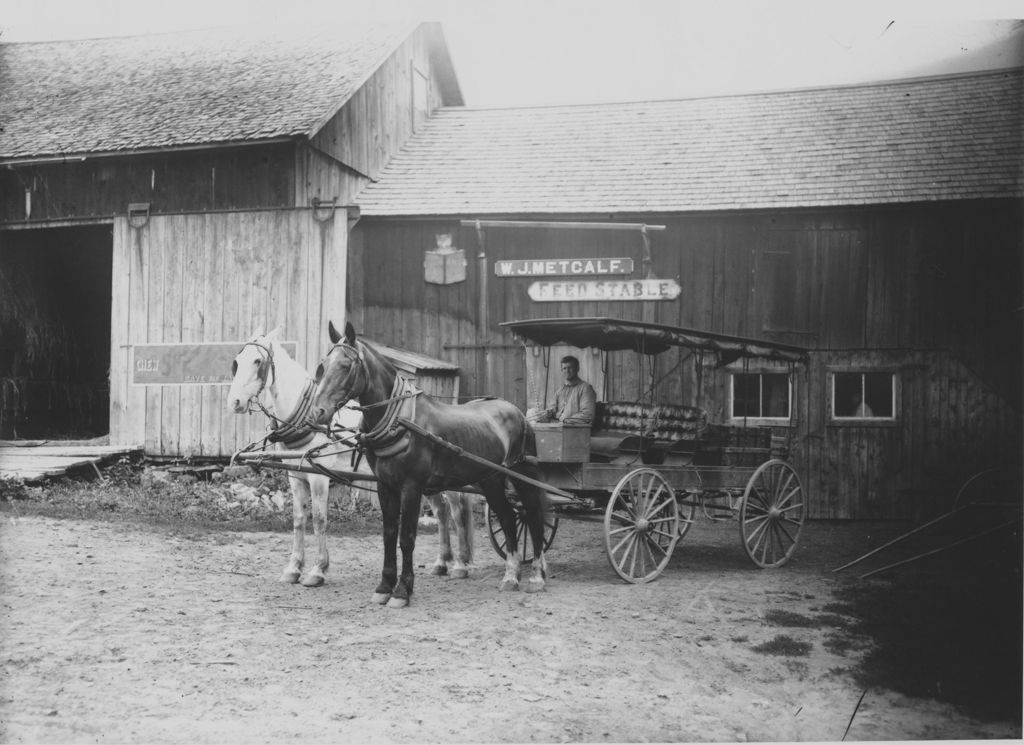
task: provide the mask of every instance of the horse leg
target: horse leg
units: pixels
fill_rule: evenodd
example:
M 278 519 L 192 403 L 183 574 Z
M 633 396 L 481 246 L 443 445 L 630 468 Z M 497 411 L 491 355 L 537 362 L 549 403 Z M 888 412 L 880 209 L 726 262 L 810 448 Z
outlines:
M 445 500 L 449 507 L 458 537 L 459 547 L 459 553 L 454 557 L 451 573 L 454 578 L 468 578 L 469 571 L 468 566 L 473 562 L 473 527 L 472 496 L 463 492 L 446 492 Z
M 382 530 L 384 549 L 384 560 L 381 581 L 375 591 L 372 599 L 374 603 L 384 604 L 389 602 L 397 581 L 397 547 L 400 506 L 400 496 L 397 490 L 378 482 L 378 495 L 382 516 Z
M 504 479 L 489 478 L 479 483 L 489 507 L 498 519 L 505 537 L 505 573 L 500 586 L 501 591 L 515 591 L 519 589 L 519 562 L 515 522 L 515 510 L 506 497 L 504 491 Z
M 547 510 L 547 501 L 545 493 L 541 489 L 517 480 L 515 489 L 524 508 L 526 521 L 533 547 L 534 558 L 532 564 L 532 574 L 523 590 L 527 592 L 538 592 L 545 589 L 546 572 L 546 559 L 544 555 L 544 529 Z M 516 470 L 534 479 L 540 479 L 536 468 L 524 463 Z
M 431 575 L 442 576 L 448 574 L 448 562 L 453 560 L 449 527 L 449 516 L 450 512 L 448 500 L 443 492 L 438 494 L 426 495 L 438 524 L 438 535 L 439 545 L 437 557 L 431 569 Z
M 301 575 L 301 571 L 304 564 L 304 547 L 306 511 L 306 502 L 309 495 L 309 485 L 304 479 L 296 477 L 288 477 L 292 494 L 293 518 L 293 539 L 291 556 L 281 576 L 280 581 L 288 583 L 297 583 Z
M 402 553 L 402 570 L 394 589 L 391 598 L 388 602 L 388 607 L 395 608 L 403 608 L 407 606 L 413 591 L 414 582 L 413 559 L 422 495 L 419 485 L 407 482 L 402 489 L 401 529 L 399 541 Z
M 316 587 L 322 585 L 325 580 L 325 573 L 329 566 L 329 558 L 327 544 L 327 512 L 330 481 L 327 476 L 309 476 L 307 481 L 311 495 L 312 515 L 313 527 L 317 545 L 317 551 L 316 560 L 311 570 L 306 573 L 302 580 L 302 584 L 307 587 Z

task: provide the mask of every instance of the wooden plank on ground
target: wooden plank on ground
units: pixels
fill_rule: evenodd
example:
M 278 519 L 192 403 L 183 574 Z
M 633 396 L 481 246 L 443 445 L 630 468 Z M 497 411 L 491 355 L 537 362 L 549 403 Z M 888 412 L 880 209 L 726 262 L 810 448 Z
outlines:
M 28 482 L 33 482 L 64 475 L 68 470 L 92 464 L 98 464 L 124 454 L 142 451 L 142 446 L 88 445 L 76 446 L 61 446 L 52 444 L 41 446 L 0 446 L 0 477 L 18 479 Z

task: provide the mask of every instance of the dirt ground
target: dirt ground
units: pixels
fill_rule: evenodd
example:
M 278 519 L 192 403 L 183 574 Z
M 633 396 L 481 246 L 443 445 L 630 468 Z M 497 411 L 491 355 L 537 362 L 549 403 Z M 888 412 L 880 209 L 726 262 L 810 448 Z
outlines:
M 434 577 L 420 568 L 412 606 L 400 611 L 369 604 L 379 576 L 380 540 L 377 530 L 331 525 L 329 582 L 318 590 L 277 583 L 290 546 L 288 534 L 225 532 L 22 516 L 1 515 L 2 596 L 0 600 L 0 740 L 7 742 L 145 743 L 418 742 L 838 741 L 853 740 L 1021 738 L 1020 721 L 978 721 L 948 703 L 858 684 L 852 671 L 871 643 L 841 642 L 840 590 L 859 580 L 830 570 L 902 529 L 811 522 L 790 566 L 769 571 L 755 569 L 744 556 L 734 524 L 698 523 L 681 545 L 665 573 L 651 585 L 622 584 L 605 562 L 601 524 L 563 520 L 552 548 L 548 590 L 539 594 L 498 592 L 503 567 L 479 526 L 475 567 L 468 581 Z M 417 564 L 430 566 L 437 529 L 423 528 L 417 548 Z M 762 652 L 783 634 L 805 652 L 795 657 Z M 767 622 L 775 611 L 822 622 L 787 628 Z

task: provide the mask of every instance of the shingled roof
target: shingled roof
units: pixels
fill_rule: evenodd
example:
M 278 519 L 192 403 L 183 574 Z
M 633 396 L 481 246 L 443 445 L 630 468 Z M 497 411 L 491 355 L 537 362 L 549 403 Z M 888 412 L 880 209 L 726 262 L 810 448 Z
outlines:
M 342 29 L 307 27 L 302 30 L 215 29 L 144 36 L 36 43 L 0 43 L 0 160 L 241 142 L 313 135 L 416 28 L 416 23 L 349 25 Z
M 1022 70 L 1014 70 L 863 85 L 669 101 L 514 109 L 442 108 L 391 161 L 377 182 L 367 186 L 358 198 L 364 216 L 580 213 L 635 213 L 824 206 L 1021 196 Z

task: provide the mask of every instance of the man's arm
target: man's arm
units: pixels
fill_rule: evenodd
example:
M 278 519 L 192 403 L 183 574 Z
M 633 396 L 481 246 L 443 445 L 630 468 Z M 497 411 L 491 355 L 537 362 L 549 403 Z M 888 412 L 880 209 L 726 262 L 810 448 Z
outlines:
M 574 412 L 571 416 L 565 418 L 562 423 L 575 424 L 592 424 L 596 413 L 596 393 L 593 387 L 588 383 L 584 383 L 581 387 L 582 389 L 579 394 L 578 411 Z

